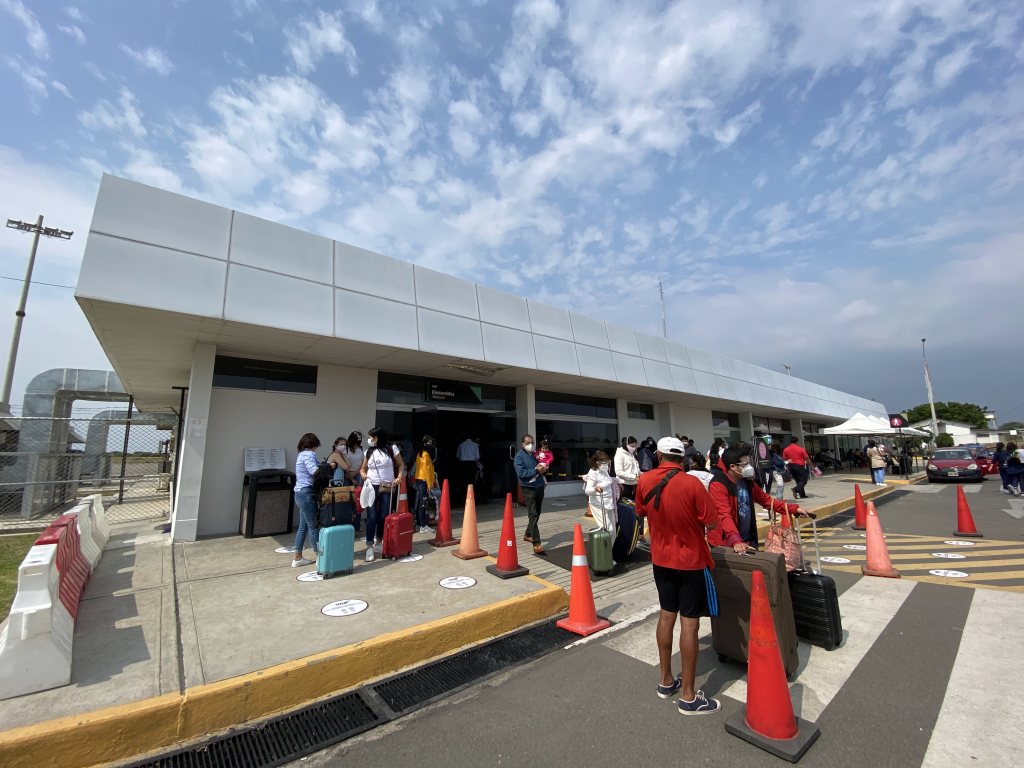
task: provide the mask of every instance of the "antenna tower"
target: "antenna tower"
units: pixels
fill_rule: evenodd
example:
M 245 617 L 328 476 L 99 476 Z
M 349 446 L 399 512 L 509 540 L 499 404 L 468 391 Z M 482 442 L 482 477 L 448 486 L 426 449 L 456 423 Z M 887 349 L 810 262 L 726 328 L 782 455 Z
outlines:
M 661 314 L 663 329 L 663 337 L 667 339 L 667 325 L 663 290 L 661 278 L 659 280 L 659 294 L 661 306 Z

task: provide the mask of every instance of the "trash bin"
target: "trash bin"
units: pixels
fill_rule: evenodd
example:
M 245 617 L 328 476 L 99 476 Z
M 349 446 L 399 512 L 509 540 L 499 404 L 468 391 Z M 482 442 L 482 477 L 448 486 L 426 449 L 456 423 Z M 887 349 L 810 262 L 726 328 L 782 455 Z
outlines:
M 294 507 L 294 497 L 295 473 L 281 470 L 258 470 L 244 473 L 239 532 L 246 538 L 260 537 L 291 533 Z

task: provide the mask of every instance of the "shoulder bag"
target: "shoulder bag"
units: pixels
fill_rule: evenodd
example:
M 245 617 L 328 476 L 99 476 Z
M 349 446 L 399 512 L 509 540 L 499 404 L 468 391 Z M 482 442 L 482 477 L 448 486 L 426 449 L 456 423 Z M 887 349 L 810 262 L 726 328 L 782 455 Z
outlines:
M 776 512 L 770 510 L 771 522 L 765 541 L 765 551 L 774 554 L 782 554 L 785 558 L 787 572 L 803 568 L 803 556 L 799 536 L 794 528 L 784 527 L 776 522 Z M 784 515 L 789 513 L 784 511 Z

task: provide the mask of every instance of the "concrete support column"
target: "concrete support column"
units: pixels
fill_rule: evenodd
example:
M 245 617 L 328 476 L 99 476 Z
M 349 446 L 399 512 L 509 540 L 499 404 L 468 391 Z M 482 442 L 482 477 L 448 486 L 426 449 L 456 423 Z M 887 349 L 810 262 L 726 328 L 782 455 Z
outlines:
M 738 414 L 739 418 L 741 440 L 748 442 L 752 440 L 754 433 L 754 423 L 753 414 L 749 412 L 741 412 Z
M 516 450 L 519 450 L 519 438 L 525 434 L 530 434 L 539 439 L 536 433 L 536 385 L 523 385 L 516 388 L 516 403 L 517 423 Z
M 196 541 L 198 526 L 198 516 L 212 389 L 212 381 L 216 351 L 216 345 L 200 343 L 195 348 L 189 386 L 188 398 L 181 439 L 181 465 L 175 490 L 175 502 L 172 517 L 172 540 Z
M 671 403 L 660 403 L 656 405 L 657 413 L 658 434 L 656 440 L 662 437 L 673 436 L 679 431 L 673 424 Z
M 803 420 L 799 418 L 791 418 L 791 426 L 793 431 L 793 435 L 797 437 L 801 446 L 806 448 L 804 436 Z

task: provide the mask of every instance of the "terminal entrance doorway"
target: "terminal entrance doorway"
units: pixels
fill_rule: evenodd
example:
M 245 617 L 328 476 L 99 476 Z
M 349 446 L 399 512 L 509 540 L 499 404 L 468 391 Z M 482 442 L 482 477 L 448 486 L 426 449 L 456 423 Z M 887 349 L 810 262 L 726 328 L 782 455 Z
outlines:
M 433 436 L 438 447 L 438 457 L 435 468 L 440 480 L 448 480 L 452 507 L 464 506 L 467 486 L 472 483 L 477 503 L 483 503 L 492 497 L 503 498 L 505 493 L 515 490 L 511 472 L 516 423 L 515 417 L 475 411 L 467 409 L 428 407 L 416 411 L 412 414 L 413 440 L 418 447 L 425 433 Z M 457 449 L 466 439 L 479 439 L 479 467 L 473 462 L 459 461 Z

